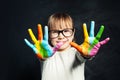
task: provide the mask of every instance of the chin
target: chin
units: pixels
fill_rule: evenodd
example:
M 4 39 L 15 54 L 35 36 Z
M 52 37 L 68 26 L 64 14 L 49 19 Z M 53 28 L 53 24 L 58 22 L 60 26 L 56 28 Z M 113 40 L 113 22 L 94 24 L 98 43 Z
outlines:
M 64 45 L 60 47 L 58 51 L 63 51 L 69 48 L 71 46 L 69 45 Z

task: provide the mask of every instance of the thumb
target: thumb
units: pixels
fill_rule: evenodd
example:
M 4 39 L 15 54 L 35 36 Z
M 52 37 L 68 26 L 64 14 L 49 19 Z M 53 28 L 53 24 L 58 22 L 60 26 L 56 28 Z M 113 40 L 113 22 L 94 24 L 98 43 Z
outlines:
M 110 39 L 109 37 L 100 42 L 101 45 L 103 45 L 107 43 Z
M 82 48 L 81 48 L 79 44 L 78 46 L 78 44 L 74 42 L 70 42 L 70 45 L 77 49 L 79 52 L 82 52 Z
M 53 53 L 55 53 L 63 44 L 63 42 L 61 42 L 57 44 L 53 49 Z
M 31 48 L 32 48 L 35 53 L 38 53 L 38 51 L 33 44 L 32 44 L 26 39 L 24 39 L 25 43 Z

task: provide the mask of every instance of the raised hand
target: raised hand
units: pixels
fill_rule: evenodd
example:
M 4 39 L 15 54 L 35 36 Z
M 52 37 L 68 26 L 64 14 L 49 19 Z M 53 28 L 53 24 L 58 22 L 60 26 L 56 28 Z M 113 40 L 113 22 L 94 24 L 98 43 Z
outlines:
M 32 29 L 28 29 L 29 34 L 34 44 L 30 43 L 27 39 L 24 39 L 25 43 L 31 48 L 32 48 L 34 52 L 37 56 L 39 59 L 44 60 L 47 58 L 52 56 L 60 47 L 60 45 L 61 47 L 63 43 L 58 43 L 55 47 L 51 47 L 48 42 L 48 28 L 46 25 L 45 27 L 44 31 L 45 29 L 44 33 L 45 32 L 44 36 L 44 40 L 43 37 L 42 28 L 40 24 L 38 24 L 38 40 L 37 40 L 32 31 Z
M 102 45 L 106 44 L 110 39 L 109 37 L 99 42 L 100 39 L 104 30 L 104 26 L 103 25 L 101 26 L 99 31 L 98 32 L 96 36 L 94 36 L 94 30 L 95 22 L 93 21 L 91 21 L 91 26 L 89 35 L 90 34 L 89 36 L 88 34 L 87 27 L 85 23 L 83 25 L 84 38 L 84 42 L 80 45 L 79 45 L 76 43 L 72 42 L 70 43 L 71 45 L 72 46 L 76 48 L 84 57 L 92 57 L 96 55 L 98 51 L 101 46 Z

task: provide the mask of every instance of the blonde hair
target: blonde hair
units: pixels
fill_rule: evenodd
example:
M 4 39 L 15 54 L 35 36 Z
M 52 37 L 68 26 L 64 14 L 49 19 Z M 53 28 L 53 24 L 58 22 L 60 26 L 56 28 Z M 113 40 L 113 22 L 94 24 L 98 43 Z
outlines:
M 73 28 L 73 21 L 71 17 L 69 17 L 71 16 L 66 13 L 56 13 L 54 14 L 49 17 L 48 24 L 49 30 L 57 30 L 65 28 Z

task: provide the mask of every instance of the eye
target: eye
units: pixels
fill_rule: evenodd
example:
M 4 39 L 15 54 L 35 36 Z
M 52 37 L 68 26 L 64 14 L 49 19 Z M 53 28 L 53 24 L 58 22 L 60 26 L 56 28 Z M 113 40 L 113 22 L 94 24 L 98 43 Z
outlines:
M 54 33 L 58 33 L 58 31 L 49 31 L 54 34 Z
M 50 30 L 50 34 L 55 35 L 56 35 L 60 32 L 56 30 L 52 30 L 51 32 Z

